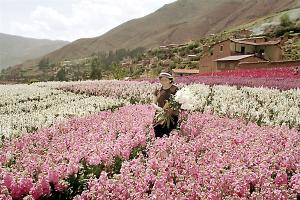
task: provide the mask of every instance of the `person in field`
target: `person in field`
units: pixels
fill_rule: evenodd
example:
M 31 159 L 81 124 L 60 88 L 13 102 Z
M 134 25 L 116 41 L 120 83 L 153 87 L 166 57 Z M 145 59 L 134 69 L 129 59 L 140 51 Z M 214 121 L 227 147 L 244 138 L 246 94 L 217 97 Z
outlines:
M 171 122 L 168 127 L 166 124 L 165 124 L 161 122 L 156 119 L 154 119 L 154 125 L 155 137 L 163 137 L 163 135 L 165 135 L 169 136 L 170 132 L 177 127 L 178 117 L 179 112 L 175 110 L 175 111 L 169 108 L 166 108 L 166 104 L 170 99 L 171 95 L 175 95 L 178 90 L 178 87 L 174 85 L 174 79 L 171 73 L 169 72 L 161 72 L 159 75 L 159 81 L 161 85 L 160 89 L 156 89 L 153 94 L 154 94 L 154 104 L 153 104 L 156 109 L 156 114 L 161 111 L 163 110 L 172 118 Z

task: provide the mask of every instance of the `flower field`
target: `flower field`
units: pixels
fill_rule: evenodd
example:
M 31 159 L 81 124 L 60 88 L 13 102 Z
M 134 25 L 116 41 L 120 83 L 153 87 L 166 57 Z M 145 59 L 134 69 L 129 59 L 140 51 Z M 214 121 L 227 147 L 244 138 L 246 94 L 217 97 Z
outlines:
M 150 81 L 98 81 L 37 83 L 29 85 L 0 85 L 0 132 L 2 139 L 0 150 L 0 199 L 136 199 L 209 199 L 213 200 L 230 199 L 300 199 L 300 96 L 299 79 L 280 78 L 284 81 L 276 82 L 278 87 L 257 87 L 247 84 L 224 84 L 238 78 L 234 77 L 202 77 L 193 83 L 193 78 L 182 77 L 179 85 L 180 89 L 175 99 L 186 104 L 182 104 L 178 128 L 172 131 L 170 137 L 154 138 L 153 119 L 156 110 L 151 106 L 153 91 L 160 86 Z M 254 84 L 258 82 L 261 78 L 252 78 Z M 209 79 L 215 81 L 210 83 L 201 81 Z M 224 81 L 216 84 L 216 78 Z M 242 78 L 234 81 L 246 81 Z

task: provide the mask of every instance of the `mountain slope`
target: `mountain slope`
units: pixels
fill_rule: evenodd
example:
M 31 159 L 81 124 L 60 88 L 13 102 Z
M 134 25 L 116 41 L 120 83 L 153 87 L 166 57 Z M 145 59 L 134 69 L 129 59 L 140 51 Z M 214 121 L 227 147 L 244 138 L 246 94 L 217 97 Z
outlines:
M 138 47 L 145 47 L 147 48 L 170 43 L 179 43 L 193 39 L 197 39 L 211 33 L 216 33 L 237 25 L 248 22 L 262 16 L 288 9 L 294 8 L 300 6 L 300 0 L 211 0 L 178 0 L 159 9 L 155 12 L 144 17 L 127 22 L 115 28 L 101 36 L 93 38 L 80 39 L 62 48 L 47 55 L 51 61 L 56 61 L 88 56 L 96 52 L 113 50 L 123 48 L 132 49 Z
M 17 36 L 0 33 L 0 69 L 19 64 L 29 59 L 34 59 L 49 53 L 60 48 L 65 45 L 69 43 L 65 41 L 55 41 L 42 39 L 38 39 L 28 38 Z

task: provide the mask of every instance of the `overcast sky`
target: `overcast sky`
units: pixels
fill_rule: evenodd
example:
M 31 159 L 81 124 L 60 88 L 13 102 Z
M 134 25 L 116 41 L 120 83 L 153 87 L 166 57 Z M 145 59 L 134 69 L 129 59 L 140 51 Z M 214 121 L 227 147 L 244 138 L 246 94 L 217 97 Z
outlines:
M 113 28 L 131 19 L 142 17 L 153 12 L 164 5 L 175 1 L 177 0 L 0 0 L 0 33 L 4 33 L 42 39 L 64 40 L 71 41 L 81 38 L 93 37 L 101 35 Z

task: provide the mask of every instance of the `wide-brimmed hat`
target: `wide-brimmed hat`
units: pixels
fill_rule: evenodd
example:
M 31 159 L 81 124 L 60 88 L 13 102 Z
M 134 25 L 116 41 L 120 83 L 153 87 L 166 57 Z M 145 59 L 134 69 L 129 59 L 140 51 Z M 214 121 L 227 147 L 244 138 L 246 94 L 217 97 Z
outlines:
M 173 75 L 170 73 L 166 72 L 162 72 L 159 74 L 159 78 L 164 77 L 168 78 L 169 79 L 173 79 Z

